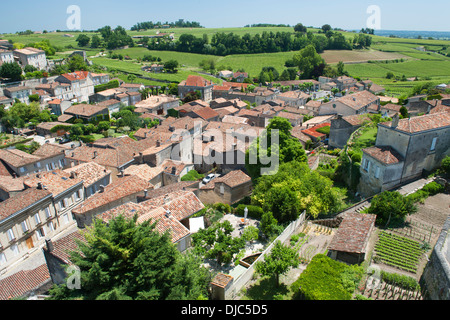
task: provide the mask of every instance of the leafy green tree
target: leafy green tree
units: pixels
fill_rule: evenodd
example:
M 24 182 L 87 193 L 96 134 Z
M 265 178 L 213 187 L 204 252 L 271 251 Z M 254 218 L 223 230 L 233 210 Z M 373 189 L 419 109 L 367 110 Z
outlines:
M 216 259 L 218 264 L 221 265 L 224 263 L 231 263 L 234 255 L 239 253 L 241 249 L 245 247 L 245 241 L 240 237 L 235 238 L 231 235 L 234 229 L 229 221 L 223 221 L 225 222 L 215 224 L 209 228 L 200 230 L 200 231 L 192 236 L 193 244 L 196 252 L 210 259 Z
M 404 106 L 403 105 L 400 109 L 400 114 L 402 119 L 408 118 L 409 117 L 409 113 L 407 108 Z
M 289 246 L 284 245 L 279 241 L 277 241 L 271 251 L 269 255 L 265 255 L 264 260 L 256 263 L 255 268 L 256 272 L 264 276 L 270 276 L 275 275 L 276 280 L 278 287 L 280 284 L 280 275 L 286 274 L 290 269 L 298 266 L 299 264 L 298 254 L 297 251 Z
M 14 82 L 16 81 L 20 81 L 22 78 L 22 70 L 18 63 L 14 62 L 10 62 L 12 63 L 3 63 L 1 67 L 0 68 L 0 77 L 9 79 Z
M 40 116 L 41 112 L 40 108 L 39 103 L 33 102 L 29 104 L 21 103 L 15 103 L 9 110 L 8 114 L 17 119 L 18 118 L 22 119 L 25 123 L 30 121 L 30 120 L 34 118 L 38 119 Z
M 242 234 L 242 238 L 247 242 L 251 242 L 257 240 L 259 236 L 259 229 L 253 226 L 249 226 L 245 228 Z
M 159 234 L 154 223 L 149 221 L 137 225 L 137 217 L 128 220 L 121 216 L 110 221 L 108 226 L 99 220 L 95 221 L 93 227 L 85 234 L 86 242 L 78 242 L 78 250 L 70 253 L 70 261 L 81 269 L 81 290 L 69 290 L 66 285 L 54 286 L 50 291 L 51 300 L 66 300 L 71 299 L 94 300 L 194 300 L 201 296 L 208 296 L 209 272 L 200 265 L 200 261 L 191 255 L 182 255 L 173 244 L 169 233 Z
M 278 212 L 273 214 L 276 219 L 283 217 L 283 221 L 279 221 L 280 223 L 287 222 L 291 219 L 296 218 L 298 214 L 305 210 L 312 216 L 316 217 L 321 213 L 326 213 L 337 212 L 342 209 L 344 204 L 340 193 L 333 186 L 333 181 L 330 179 L 321 175 L 317 172 L 311 170 L 307 164 L 303 162 L 292 161 L 280 165 L 277 174 L 262 176 L 257 180 L 252 197 L 252 204 L 258 205 L 264 208 L 274 208 Z M 287 196 L 282 194 L 287 192 Z M 296 209 L 299 213 L 294 213 Z
M 377 215 L 377 224 L 383 226 L 388 224 L 393 223 L 403 222 L 407 215 L 415 213 L 417 209 L 412 199 L 404 196 L 397 191 L 392 192 L 390 191 L 386 191 L 376 196 L 371 200 L 371 205 L 368 210 L 368 213 Z
M 81 71 L 88 71 L 89 67 L 88 66 L 81 55 L 75 55 L 73 56 L 67 60 L 67 67 L 70 72 Z
M 86 47 L 89 43 L 91 39 L 86 35 L 84 34 L 80 34 L 77 38 L 76 40 L 78 44 L 78 46 L 82 47 Z
M 293 60 L 295 64 L 298 68 L 301 73 L 301 78 L 306 79 L 311 78 L 313 73 L 314 69 L 325 63 L 324 59 L 317 53 L 316 49 L 313 45 L 309 45 L 294 55 Z
M 337 71 L 339 76 L 345 75 L 345 65 L 341 60 L 337 65 Z
M 111 125 L 109 121 L 101 121 L 97 126 L 97 133 L 101 133 L 110 129 Z
M 301 23 L 299 23 L 294 26 L 294 31 L 300 33 L 305 33 L 307 32 L 307 28 Z
M 301 204 L 299 200 L 298 194 L 294 191 L 290 185 L 285 183 L 280 183 L 272 186 L 267 192 L 264 198 L 264 202 L 263 209 L 266 211 L 272 212 L 275 219 L 281 223 L 293 221 L 297 219 L 300 213 L 301 208 Z
M 164 70 L 165 70 L 171 73 L 176 73 L 179 65 L 178 61 L 174 60 L 169 60 L 164 63 Z
M 323 28 L 321 28 L 324 33 L 328 33 L 327 32 L 332 30 L 332 27 L 328 24 L 326 24 L 321 27 Z
M 91 40 L 91 48 L 98 48 L 100 47 L 102 43 L 101 39 L 98 35 L 94 35 Z
M 273 236 L 277 236 L 281 231 L 281 226 L 278 225 L 278 221 L 273 216 L 272 212 L 264 212 L 262 216 L 260 224 L 260 228 L 262 233 L 268 238 L 272 237 Z

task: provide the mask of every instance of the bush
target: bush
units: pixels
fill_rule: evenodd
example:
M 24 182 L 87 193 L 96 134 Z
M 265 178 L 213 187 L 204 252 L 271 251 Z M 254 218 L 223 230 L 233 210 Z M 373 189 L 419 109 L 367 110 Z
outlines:
M 317 254 L 311 261 L 307 268 L 300 276 L 297 281 L 292 284 L 291 289 L 295 294 L 294 298 L 298 299 L 302 294 L 308 300 L 351 300 L 353 294 L 362 276 L 363 272 L 362 268 L 358 266 L 349 266 L 344 263 L 336 261 L 322 254 Z
M 245 213 L 245 208 L 248 208 L 248 218 L 251 218 L 259 220 L 261 219 L 264 212 L 262 208 L 257 206 L 251 205 L 247 205 L 241 204 L 240 206 L 239 204 L 235 210 L 235 214 L 238 216 L 244 217 Z
M 420 286 L 416 279 L 415 279 L 411 277 L 394 273 L 390 273 L 383 271 L 381 271 L 381 280 L 385 282 L 407 290 L 415 290 L 420 289 Z
M 433 182 L 430 183 L 426 185 L 421 190 L 427 193 L 431 196 L 435 195 L 444 191 L 445 189 L 445 187 L 433 181 Z
M 353 153 L 351 157 L 352 162 L 355 163 L 361 163 L 362 159 L 362 155 L 358 153 Z
M 447 156 L 447 157 L 443 159 L 441 164 L 441 168 L 445 174 L 450 175 L 450 156 Z
M 390 191 L 386 191 L 374 197 L 368 210 L 368 213 L 377 215 L 377 219 L 376 221 L 378 225 L 383 225 L 389 222 L 392 223 L 404 222 L 406 216 L 414 213 L 417 211 L 417 207 L 415 206 L 412 198 L 404 196 L 397 191 L 392 192 Z
M 181 181 L 197 181 L 204 178 L 204 175 L 197 172 L 198 171 L 192 170 L 185 175 L 181 178 Z
M 227 204 L 221 203 L 217 203 L 212 206 L 213 209 L 222 213 L 224 213 L 226 214 L 231 212 L 231 206 Z

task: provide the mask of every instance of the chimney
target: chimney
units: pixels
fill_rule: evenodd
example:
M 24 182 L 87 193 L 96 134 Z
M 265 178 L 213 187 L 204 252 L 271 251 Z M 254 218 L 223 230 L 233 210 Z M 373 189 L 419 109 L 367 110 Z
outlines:
M 172 167 L 172 175 L 176 175 L 176 167 Z
M 166 215 L 165 213 L 166 218 L 170 218 L 171 217 L 171 213 L 170 210 L 166 210 Z
M 98 156 L 98 152 L 96 151 L 94 151 L 94 154 L 93 159 L 96 159 Z
M 76 179 L 77 177 L 77 173 L 73 171 L 70 173 L 70 179 Z
M 37 187 L 38 190 L 43 190 L 43 186 L 42 182 L 38 182 Z
M 156 147 L 160 147 L 161 145 L 161 144 L 160 140 L 157 140 L 156 145 Z
M 148 196 L 148 191 L 146 188 L 144 191 L 144 198 L 147 198 Z
M 47 250 L 50 254 L 54 249 L 54 246 L 52 240 L 50 239 L 47 239 L 45 240 L 46 244 Z
M 396 128 L 398 127 L 399 121 L 399 116 L 397 113 L 393 118 L 391 127 L 395 129 Z

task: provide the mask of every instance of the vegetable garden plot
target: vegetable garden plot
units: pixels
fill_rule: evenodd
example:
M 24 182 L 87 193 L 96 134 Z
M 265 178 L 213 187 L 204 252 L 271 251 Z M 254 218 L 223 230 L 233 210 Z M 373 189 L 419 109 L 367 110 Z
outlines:
M 421 245 L 419 242 L 383 231 L 379 234 L 379 239 L 375 246 L 375 252 L 376 252 L 374 260 L 409 272 L 416 273 L 421 258 L 425 252 L 421 249 Z

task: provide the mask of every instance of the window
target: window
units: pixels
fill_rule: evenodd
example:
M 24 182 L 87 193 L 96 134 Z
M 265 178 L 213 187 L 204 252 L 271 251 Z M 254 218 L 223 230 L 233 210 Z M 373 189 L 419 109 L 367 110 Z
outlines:
M 59 203 L 59 205 L 60 211 L 66 208 L 65 198 L 63 201 L 62 199 Z
M 20 173 L 24 173 L 26 170 L 27 169 L 23 167 L 22 166 L 19 170 Z
M 64 168 L 65 164 L 65 163 L 64 159 L 60 159 L 59 161 L 61 169 L 62 168 Z
M 41 163 L 39 162 L 38 161 L 35 165 L 36 168 L 40 168 L 41 167 Z
M 36 232 L 38 240 L 39 240 L 45 237 L 45 232 L 43 228 L 41 228 L 36 231 Z
M 378 179 L 379 179 L 380 175 L 380 167 L 377 166 L 375 172 L 375 178 Z
M 79 191 L 75 192 L 75 197 L 76 201 L 80 200 L 81 198 L 81 190 L 77 190 Z
M 7 232 L 8 239 L 10 242 L 14 240 L 15 240 L 15 236 L 13 230 L 11 229 L 10 228 Z
M 0 254 L 0 265 L 2 265 L 6 263 L 7 261 L 5 254 L 3 252 L 1 253 Z
M 438 138 L 436 137 L 434 138 L 433 139 L 432 144 L 430 150 L 431 151 L 435 151 L 436 149 L 437 140 Z
M 56 231 L 55 230 L 55 228 L 53 222 L 49 222 L 47 225 L 48 228 L 50 232 Z
M 46 218 L 47 219 L 51 218 L 51 215 L 50 210 L 48 207 L 44 209 L 45 214 Z
M 29 231 L 28 225 L 26 221 L 26 220 L 21 223 L 22 231 L 25 233 Z
M 63 223 L 66 224 L 69 222 L 69 218 L 67 213 L 62 216 L 63 220 Z
M 39 213 L 37 213 L 34 215 L 34 219 L 37 226 L 38 225 L 41 223 L 41 219 L 40 218 Z
M 220 193 L 223 195 L 225 193 L 225 189 L 223 184 L 221 184 L 220 187 Z
M 11 246 L 10 249 L 15 257 L 16 256 L 19 254 L 19 248 L 17 244 L 15 244 Z

